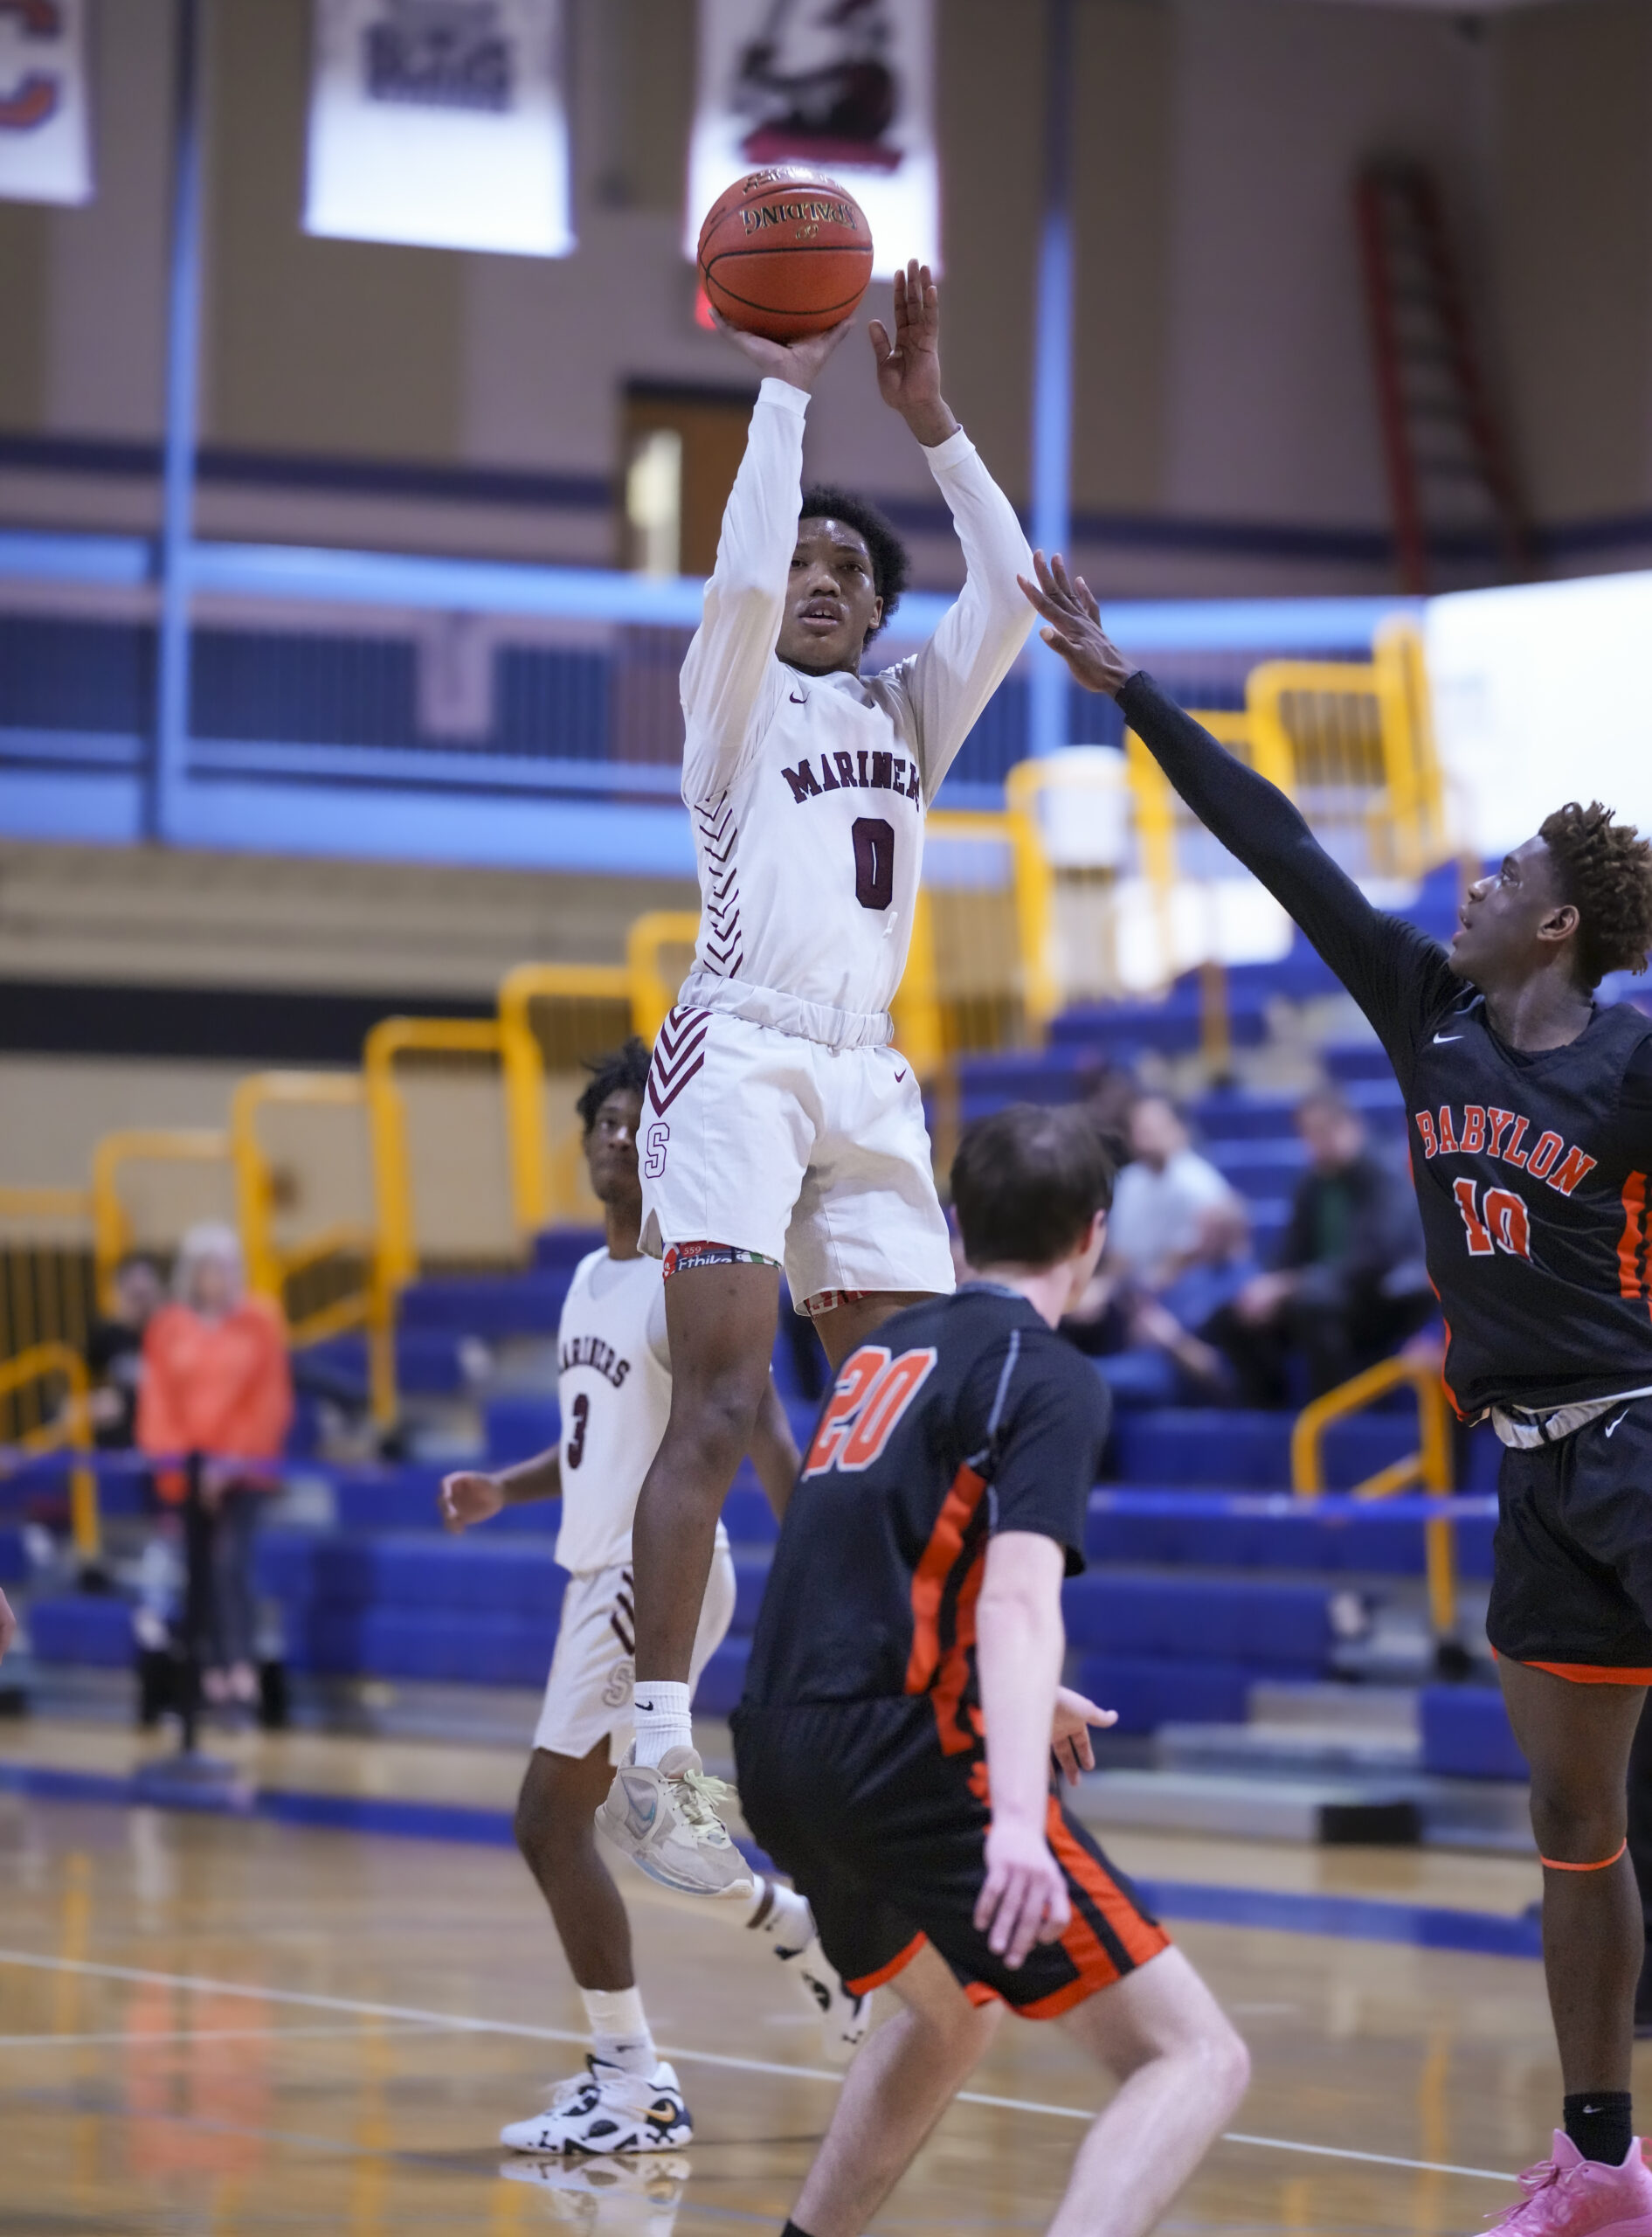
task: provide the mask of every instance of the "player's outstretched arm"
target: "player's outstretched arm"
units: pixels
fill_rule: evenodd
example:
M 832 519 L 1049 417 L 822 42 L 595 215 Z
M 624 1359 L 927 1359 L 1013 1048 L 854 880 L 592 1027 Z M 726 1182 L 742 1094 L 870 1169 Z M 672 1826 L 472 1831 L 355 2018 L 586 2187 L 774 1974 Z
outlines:
M 731 778 L 751 735 L 767 689 L 779 688 L 774 658 L 797 537 L 801 487 L 803 431 L 807 399 L 821 369 L 848 330 L 849 324 L 785 345 L 735 329 L 719 318 L 721 331 L 764 375 L 743 459 L 725 508 L 714 571 L 707 585 L 702 620 L 682 667 L 681 697 L 685 717 L 685 792 L 691 800 L 711 796 Z
M 800 1465 L 800 1457 L 782 1402 L 771 1376 L 762 1398 L 749 1450 L 757 1474 L 778 1520 L 784 1520 Z
M 1054 1540 L 1036 1532 L 1006 1530 L 990 1539 L 977 1613 L 977 1660 L 984 1718 L 992 1815 L 985 1846 L 987 1875 L 975 1910 L 975 1923 L 1011 1967 L 1019 1967 L 1035 1942 L 1057 1939 L 1071 1915 L 1064 1880 L 1050 1852 L 1046 1833 L 1051 1751 L 1064 1639 L 1060 1594 L 1065 1567 L 1065 1549 Z
M 941 384 L 939 290 L 928 267 L 914 260 L 895 279 L 894 336 L 877 320 L 869 326 L 880 392 L 929 452 L 931 471 L 953 516 L 965 559 L 965 585 L 933 637 L 907 669 L 926 800 L 931 800 L 963 742 L 1021 648 L 1031 624 L 1017 585 L 1030 565 L 1031 553 L 1013 508 L 994 482 L 944 400 Z
M 1298 810 L 1284 793 L 1225 748 L 1112 643 L 1102 624 L 1097 601 L 1082 577 L 1071 576 L 1060 553 L 1047 561 L 1042 551 L 1033 554 L 1033 575 L 1020 583 L 1026 599 L 1046 625 L 1040 634 L 1085 689 L 1113 697 L 1182 799 L 1212 833 L 1276 898 L 1360 1003 L 1394 1056 L 1455 986 L 1442 950 L 1413 928 L 1378 911 L 1318 842 Z
M 17 1619 L 7 1601 L 3 1592 L 0 1590 L 0 1659 L 3 1659 L 5 1652 L 11 1644 L 17 1631 Z
M 498 1513 L 505 1506 L 534 1502 L 560 1496 L 560 1451 L 555 1447 L 501 1472 L 457 1471 L 445 1477 L 437 1502 L 446 1528 L 457 1534 Z

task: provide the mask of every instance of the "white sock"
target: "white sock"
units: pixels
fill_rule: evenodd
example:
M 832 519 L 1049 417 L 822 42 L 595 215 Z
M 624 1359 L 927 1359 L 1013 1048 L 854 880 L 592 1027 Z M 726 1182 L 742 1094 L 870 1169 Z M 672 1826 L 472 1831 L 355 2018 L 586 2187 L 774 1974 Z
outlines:
M 638 1680 L 634 1691 L 636 1762 L 640 1765 L 658 1765 L 671 1748 L 693 1746 L 689 1686 L 684 1682 Z
M 814 1938 L 814 1922 L 808 1902 L 799 1893 L 759 1875 L 756 1880 L 757 1894 L 745 1925 L 765 1935 L 773 1942 L 778 1955 L 785 1957 L 800 1954 Z
M 658 2056 L 637 1987 L 615 1991 L 580 1991 L 591 2031 L 593 2053 L 598 2060 L 632 2074 L 651 2078 L 658 2063 Z

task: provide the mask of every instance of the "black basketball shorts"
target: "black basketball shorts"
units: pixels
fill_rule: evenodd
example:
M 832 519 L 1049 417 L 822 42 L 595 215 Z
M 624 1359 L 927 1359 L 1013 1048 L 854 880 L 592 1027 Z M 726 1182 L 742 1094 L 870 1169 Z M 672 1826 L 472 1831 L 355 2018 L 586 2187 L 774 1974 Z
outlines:
M 1497 1654 L 1581 1682 L 1652 1683 L 1652 1398 L 1613 1406 L 1569 1437 L 1546 1446 L 1503 1450 L 1499 1477 L 1499 1519 L 1494 1541 L 1493 1581 L 1487 1620 L 1487 1635 Z
M 932 1943 L 977 2004 L 999 1998 L 1029 2018 L 1057 2017 L 1166 1949 L 1170 1940 L 1128 1881 L 1053 1794 L 1047 1823 L 1050 1847 L 1065 1876 L 1073 1917 L 1058 1943 L 1035 1945 L 1019 1970 L 1009 1969 L 973 1925 L 972 1913 L 985 1876 L 984 1842 L 990 1822 L 984 1756 L 976 1750 L 944 1755 L 928 1698 L 779 1707 L 740 1707 L 733 1721 L 742 1809 L 753 1835 L 810 1901 L 826 1954 L 855 1994 L 891 1981 L 927 1943 Z

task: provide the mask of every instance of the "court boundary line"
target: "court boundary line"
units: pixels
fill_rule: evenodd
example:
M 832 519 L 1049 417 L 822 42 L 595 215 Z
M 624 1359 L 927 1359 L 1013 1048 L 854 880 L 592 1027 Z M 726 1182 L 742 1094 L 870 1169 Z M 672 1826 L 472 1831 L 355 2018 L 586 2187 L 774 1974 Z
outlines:
M 411 2023 L 417 2026 L 469 2033 L 494 2033 L 523 2040 L 586 2044 L 589 2033 L 237 1982 L 0 1948 L 0 1966 L 124 1981 L 138 1985 L 163 1986 L 193 1994 L 237 1995 L 269 2003 Z M 1223 2132 L 1220 2142 L 1399 2169 L 1512 2184 L 1517 2178 L 1510 2173 L 1241 2132 Z M 805 2067 L 777 2061 L 660 2045 L 661 2058 L 791 2079 L 842 2083 L 845 2069 Z M 953 2102 L 1089 2123 L 1096 2117 L 1095 2109 L 960 2090 Z

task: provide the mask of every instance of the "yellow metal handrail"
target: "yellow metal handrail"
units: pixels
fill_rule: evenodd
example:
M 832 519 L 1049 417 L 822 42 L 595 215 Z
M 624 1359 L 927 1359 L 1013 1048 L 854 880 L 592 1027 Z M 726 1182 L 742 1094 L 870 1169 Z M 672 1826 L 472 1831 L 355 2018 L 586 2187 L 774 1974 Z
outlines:
M 502 1035 L 498 1020 L 389 1017 L 371 1027 L 363 1043 L 363 1074 L 374 1184 L 379 1278 L 383 1298 L 383 1325 L 370 1331 L 370 1368 L 374 1418 L 382 1423 L 393 1422 L 397 1409 L 394 1338 L 397 1304 L 401 1289 L 415 1278 L 418 1265 L 405 1105 L 394 1075 L 397 1057 L 408 1053 L 501 1055 Z
M 114 1309 L 114 1272 L 131 1246 L 131 1224 L 118 1191 L 117 1177 L 123 1166 L 142 1162 L 228 1163 L 232 1155 L 230 1135 L 218 1129 L 123 1129 L 101 1137 L 93 1151 L 92 1182 L 94 1259 L 99 1295 L 106 1311 Z
M 1358 1412 L 1397 1388 L 1408 1384 L 1417 1396 L 1420 1448 L 1352 1487 L 1353 1497 L 1372 1500 L 1420 1486 L 1432 1494 L 1448 1495 L 1453 1488 L 1449 1409 L 1437 1367 L 1425 1360 L 1397 1356 L 1378 1363 L 1304 1406 L 1293 1426 L 1290 1451 L 1293 1490 L 1300 1496 L 1314 1498 L 1324 1491 L 1323 1437 L 1331 1423 Z M 1455 1628 L 1456 1583 L 1455 1528 L 1448 1517 L 1424 1525 L 1431 1618 L 1437 1636 L 1448 1637 Z
M 31 1453 L 66 1449 L 89 1455 L 93 1443 L 89 1409 L 89 1374 L 83 1358 L 70 1346 L 54 1341 L 32 1346 L 0 1364 L 0 1402 L 32 1383 L 59 1376 L 68 1385 L 68 1401 L 59 1419 L 30 1432 L 20 1440 L 21 1449 Z M 75 1548 L 83 1559 L 95 1559 L 100 1549 L 100 1528 L 95 1474 L 89 1465 L 77 1465 L 70 1472 L 71 1520 Z
M 370 1347 L 382 1339 L 386 1311 L 377 1235 L 370 1225 L 355 1222 L 334 1222 L 294 1246 L 282 1248 L 274 1235 L 275 1181 L 258 1132 L 259 1113 L 270 1106 L 366 1110 L 366 1087 L 362 1075 L 328 1072 L 269 1071 L 245 1076 L 232 1096 L 230 1139 L 236 1187 L 237 1209 L 250 1290 L 271 1302 L 280 1313 L 292 1347 L 302 1349 L 363 1326 L 368 1330 Z M 359 1255 L 366 1263 L 366 1278 L 361 1287 L 294 1320 L 287 1308 L 287 1286 L 297 1276 L 345 1251 Z
M 632 1029 L 651 1048 L 680 991 L 681 977 L 662 968 L 662 952 L 672 947 L 695 950 L 701 920 L 695 911 L 654 911 L 641 914 L 631 925 L 626 943 Z
M 70 1222 L 90 1222 L 93 1214 L 93 1200 L 91 1189 L 54 1186 L 19 1187 L 0 1186 L 0 1220 L 46 1220 Z
M 546 1066 L 542 1044 L 529 1021 L 532 1003 L 547 999 L 607 1001 L 628 1005 L 634 1031 L 638 1012 L 637 973 L 629 966 L 531 964 L 516 966 L 500 982 L 498 1015 L 513 1208 L 518 1228 L 526 1236 L 538 1232 L 566 1208 L 567 1194 L 550 1157 L 545 1098 Z

